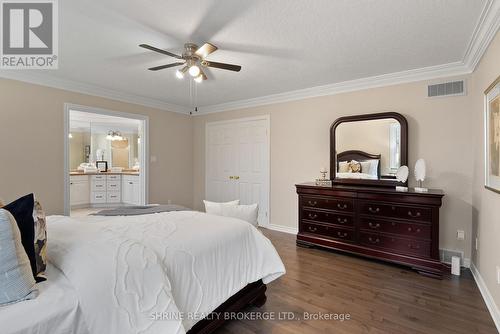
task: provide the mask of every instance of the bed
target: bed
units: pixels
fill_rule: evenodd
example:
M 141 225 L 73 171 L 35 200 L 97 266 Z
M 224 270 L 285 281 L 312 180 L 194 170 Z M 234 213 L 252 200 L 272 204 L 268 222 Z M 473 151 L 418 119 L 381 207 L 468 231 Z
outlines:
M 270 241 L 252 225 L 237 219 L 217 216 L 191 211 L 178 211 L 136 216 L 108 217 L 91 216 L 77 219 L 61 216 L 48 216 L 48 257 L 51 264 L 66 279 L 64 287 L 71 291 L 69 300 L 76 319 L 77 329 L 68 331 L 53 329 L 50 333 L 174 333 L 211 333 L 225 320 L 218 312 L 230 311 L 235 313 L 251 303 L 260 307 L 265 301 L 266 284 L 283 275 L 285 271 L 282 261 Z M 22 314 L 29 308 L 29 304 L 23 302 L 7 307 L 5 314 Z M 58 281 L 49 279 L 46 283 L 50 287 L 60 288 Z M 46 333 L 46 331 L 32 331 L 29 333 Z M 14 330 L 6 333 L 25 333 Z

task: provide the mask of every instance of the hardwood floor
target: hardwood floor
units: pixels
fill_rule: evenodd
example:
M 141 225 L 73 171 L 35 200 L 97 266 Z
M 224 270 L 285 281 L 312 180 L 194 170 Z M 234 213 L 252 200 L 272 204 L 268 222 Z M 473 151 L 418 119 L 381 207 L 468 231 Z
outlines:
M 423 334 L 436 333 L 498 333 L 477 287 L 469 271 L 464 269 L 461 277 L 438 280 L 424 277 L 411 270 L 401 267 L 334 252 L 315 249 L 298 248 L 295 244 L 295 236 L 263 229 L 264 234 L 271 240 L 277 249 L 287 269 L 286 275 L 267 285 L 267 303 L 261 308 L 249 308 L 247 314 L 264 315 L 271 311 L 277 319 L 279 312 L 292 312 L 296 320 L 232 320 L 216 332 L 220 334 L 281 333 L 305 334 L 310 333 L 368 333 L 372 334 L 393 333 L 419 333 Z M 302 318 L 304 312 L 329 314 L 334 313 L 350 314 L 350 320 L 306 320 Z

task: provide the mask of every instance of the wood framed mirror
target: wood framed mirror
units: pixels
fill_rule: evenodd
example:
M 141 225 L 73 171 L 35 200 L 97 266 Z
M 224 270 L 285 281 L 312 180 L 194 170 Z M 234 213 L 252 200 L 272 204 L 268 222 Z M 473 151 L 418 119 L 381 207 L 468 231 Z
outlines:
M 396 173 L 400 166 L 408 165 L 408 126 L 406 118 L 401 114 L 394 112 L 379 113 L 342 117 L 332 124 L 330 130 L 330 178 L 334 184 L 368 185 L 379 186 L 406 186 L 408 182 L 402 183 L 396 180 Z

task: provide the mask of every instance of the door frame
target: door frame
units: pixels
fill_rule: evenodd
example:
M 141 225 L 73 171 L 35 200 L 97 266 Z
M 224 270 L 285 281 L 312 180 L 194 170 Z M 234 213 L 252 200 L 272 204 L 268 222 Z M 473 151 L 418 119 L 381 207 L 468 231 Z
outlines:
M 143 132 L 141 139 L 141 168 L 139 176 L 140 177 L 142 194 L 141 195 L 142 204 L 149 204 L 149 117 L 145 115 L 111 110 L 101 108 L 68 103 L 64 103 L 64 135 L 63 139 L 64 145 L 64 215 L 69 217 L 70 213 L 70 194 L 69 155 L 70 111 L 72 110 L 89 113 L 111 116 L 135 119 L 142 122 Z
M 266 139 L 266 147 L 267 151 L 266 155 L 267 161 L 267 167 L 265 167 L 265 176 L 264 174 L 266 188 L 267 198 L 267 220 L 266 224 L 258 225 L 264 227 L 268 227 L 272 224 L 270 223 L 271 211 L 271 195 L 270 191 L 271 183 L 270 185 L 271 163 L 271 151 L 270 140 L 271 136 L 270 117 L 269 113 L 263 115 L 231 119 L 224 120 L 218 121 L 207 122 L 205 125 L 205 194 L 205 198 L 207 198 L 208 186 L 208 160 L 207 158 L 208 154 L 209 140 L 208 136 L 209 132 L 209 128 L 214 126 L 232 124 L 244 122 L 255 121 L 265 121 L 267 134 Z

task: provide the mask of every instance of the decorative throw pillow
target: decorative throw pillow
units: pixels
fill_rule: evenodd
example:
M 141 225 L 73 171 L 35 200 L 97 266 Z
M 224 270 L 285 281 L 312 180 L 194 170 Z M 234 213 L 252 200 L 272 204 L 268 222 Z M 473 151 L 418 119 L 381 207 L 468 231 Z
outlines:
M 257 227 L 258 221 L 258 204 L 252 204 L 250 205 L 244 205 L 226 206 L 222 207 L 222 216 L 237 218 L 245 221 Z
M 361 163 L 360 161 L 361 167 L 361 172 L 366 174 L 370 174 L 371 166 L 372 165 L 370 161 L 362 161 Z
M 22 244 L 21 235 L 17 224 L 12 214 L 8 210 L 0 209 L 0 292 L 0 306 L 25 300 L 35 298 L 38 292 L 35 288 L 35 281 L 32 273 L 29 259 Z
M 18 199 L 13 202 L 8 204 L 3 208 L 11 213 L 17 223 L 21 237 L 23 247 L 29 260 L 34 278 L 36 279 L 36 271 L 37 273 L 36 265 L 34 241 L 34 221 L 33 217 L 34 205 L 34 194 L 29 194 Z
M 349 171 L 349 163 L 346 161 L 342 161 L 340 162 L 339 163 L 339 168 L 338 172 L 341 173 L 348 173 Z
M 46 271 L 47 257 L 46 252 L 47 242 L 46 221 L 45 214 L 40 203 L 35 200 L 34 207 L 33 215 L 34 223 L 34 242 L 35 252 L 36 270 L 36 274 L 35 278 L 38 282 L 46 280 L 45 269 Z
M 349 163 L 349 172 L 354 173 L 360 173 L 361 171 L 361 164 L 358 162 L 354 160 L 351 160 Z
M 226 206 L 234 206 L 239 205 L 240 200 L 235 200 L 233 201 L 220 203 L 216 202 L 212 202 L 204 200 L 205 210 L 206 213 L 211 214 L 218 215 L 222 215 L 222 208 Z

